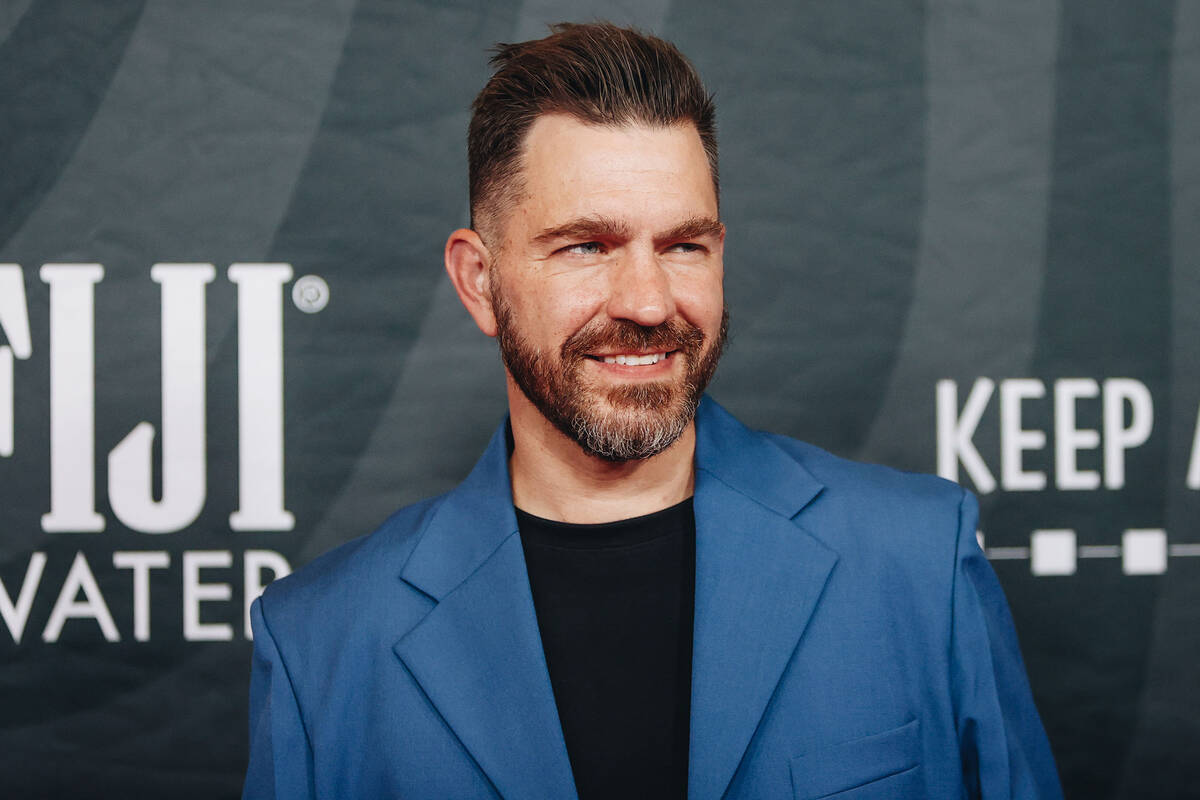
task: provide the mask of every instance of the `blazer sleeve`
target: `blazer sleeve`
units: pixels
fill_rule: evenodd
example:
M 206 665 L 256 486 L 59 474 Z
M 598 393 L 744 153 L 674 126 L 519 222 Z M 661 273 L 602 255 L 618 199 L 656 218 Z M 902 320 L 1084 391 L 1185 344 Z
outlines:
M 976 538 L 978 507 L 974 496 L 964 491 L 960 506 L 952 614 L 951 679 L 965 787 L 970 798 L 1060 799 L 1062 795 L 1052 753 L 1030 690 L 1011 615 L 1001 587 Z
M 315 798 L 312 751 L 290 676 L 266 621 L 262 607 L 263 598 L 259 597 L 252 605 L 251 616 L 254 644 L 250 689 L 249 713 L 250 757 L 242 795 L 244 800 L 257 800 L 269 798 Z

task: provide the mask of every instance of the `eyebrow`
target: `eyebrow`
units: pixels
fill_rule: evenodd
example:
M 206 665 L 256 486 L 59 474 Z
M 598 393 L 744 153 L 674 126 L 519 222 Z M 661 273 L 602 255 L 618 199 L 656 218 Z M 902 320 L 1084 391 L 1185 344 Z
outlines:
M 545 229 L 534 237 L 533 242 L 537 244 L 545 244 L 564 239 L 608 239 L 627 240 L 633 238 L 632 228 L 625 222 L 610 217 L 597 216 L 576 218 L 560 225 Z M 678 241 L 709 236 L 719 238 L 724 231 L 724 225 L 715 218 L 698 216 L 687 219 L 669 230 L 656 234 L 654 238 L 655 242 Z
M 609 217 L 598 216 L 576 218 L 565 223 L 542 231 L 532 240 L 538 244 L 547 244 L 560 239 L 625 239 L 632 238 L 632 231 L 626 223 Z
M 724 232 L 725 226 L 715 218 L 698 216 L 688 219 L 671 229 L 655 236 L 655 242 L 660 243 L 670 241 L 682 241 L 707 237 L 720 238 Z

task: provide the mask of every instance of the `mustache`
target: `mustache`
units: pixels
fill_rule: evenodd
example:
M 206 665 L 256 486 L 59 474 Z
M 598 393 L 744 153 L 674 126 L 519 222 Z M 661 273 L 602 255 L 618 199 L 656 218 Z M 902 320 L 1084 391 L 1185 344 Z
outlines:
M 706 335 L 697 327 L 681 320 L 670 320 L 656 326 L 642 326 L 628 320 L 611 320 L 593 326 L 585 327 L 569 337 L 562 345 L 561 352 L 564 363 L 580 359 L 598 351 L 639 351 L 668 352 L 677 350 L 688 354 L 698 352 L 703 344 Z

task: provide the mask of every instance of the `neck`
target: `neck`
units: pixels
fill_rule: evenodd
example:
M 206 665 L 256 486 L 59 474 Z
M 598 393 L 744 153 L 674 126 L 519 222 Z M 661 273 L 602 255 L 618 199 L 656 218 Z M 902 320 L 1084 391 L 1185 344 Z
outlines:
M 649 514 L 679 503 L 692 495 L 694 484 L 695 425 L 693 421 L 671 446 L 651 458 L 625 462 L 611 462 L 585 453 L 578 444 L 551 425 L 520 391 L 510 385 L 509 400 L 514 449 L 509 463 L 514 504 L 530 514 L 552 520 L 571 523 L 603 523 Z

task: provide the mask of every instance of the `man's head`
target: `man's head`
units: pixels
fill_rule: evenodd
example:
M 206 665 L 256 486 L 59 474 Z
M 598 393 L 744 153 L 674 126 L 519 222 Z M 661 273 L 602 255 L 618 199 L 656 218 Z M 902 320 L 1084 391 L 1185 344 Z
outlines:
M 692 124 L 701 139 L 710 169 L 714 192 L 718 193 L 718 161 L 714 104 L 691 64 L 674 45 L 659 38 L 605 23 L 582 25 L 565 23 L 551 26 L 552 34 L 540 40 L 499 45 L 491 62 L 497 70 L 475 100 L 468 135 L 469 190 L 472 228 L 488 237 L 522 191 L 521 164 L 525 137 L 536 119 L 547 114 L 563 114 L 594 125 L 615 126 L 637 124 L 657 126 Z
M 558 26 L 547 40 L 501 47 L 498 71 L 477 99 L 470 133 L 472 210 L 478 231 L 456 230 L 446 244 L 446 266 L 462 300 L 485 334 L 497 336 L 510 379 L 509 399 L 515 421 L 530 407 L 592 455 L 616 461 L 646 458 L 664 450 L 686 429 L 720 355 L 725 329 L 722 281 L 724 229 L 718 215 L 712 103 L 690 66 L 672 45 L 631 31 L 601 26 Z

